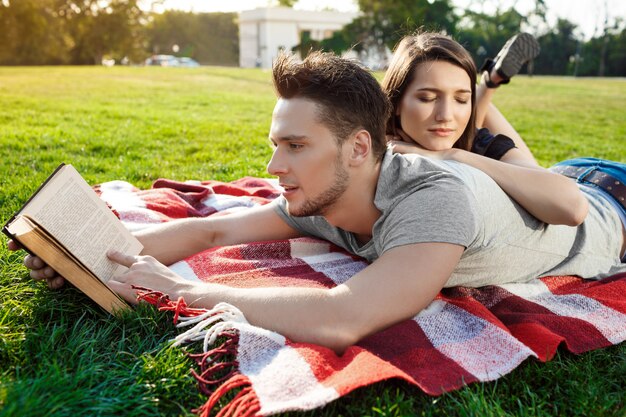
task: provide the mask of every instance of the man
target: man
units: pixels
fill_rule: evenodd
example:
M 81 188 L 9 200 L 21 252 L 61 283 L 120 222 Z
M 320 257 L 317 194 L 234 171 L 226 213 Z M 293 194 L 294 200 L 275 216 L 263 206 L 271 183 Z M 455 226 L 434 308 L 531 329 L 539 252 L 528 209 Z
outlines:
M 286 56 L 278 57 L 272 74 L 279 98 L 273 113 L 270 137 L 274 150 L 267 172 L 278 177 L 284 191 L 282 197 L 267 205 L 236 214 L 205 219 L 194 218 L 163 224 L 138 234 L 147 256 L 128 256 L 118 253 L 109 254 L 110 259 L 130 268 L 108 284 L 131 303 L 137 299 L 132 284 L 168 293 L 173 300 L 181 296 L 192 306 L 210 308 L 221 301 L 238 307 L 252 324 L 278 332 L 293 340 L 327 346 L 339 352 L 368 335 L 413 316 L 426 307 L 444 286 L 464 285 L 473 286 L 530 280 L 543 275 L 574 274 L 589 278 L 626 271 L 619 258 L 624 249 L 622 224 L 614 208 L 593 190 L 586 191 L 591 207 L 586 221 L 578 227 L 544 225 L 520 208 L 486 175 L 462 164 L 437 162 L 415 155 L 394 155 L 386 149 L 384 133 L 389 106 L 376 80 L 358 65 L 328 54 L 312 54 L 301 64 Z M 235 288 L 214 284 L 187 282 L 164 266 L 211 247 L 256 241 L 292 238 L 307 235 L 322 237 L 368 259 L 372 263 L 343 284 L 331 289 L 295 288 Z M 58 287 L 63 281 L 37 258 L 28 257 L 25 261 L 35 279 L 47 279 L 51 287 Z

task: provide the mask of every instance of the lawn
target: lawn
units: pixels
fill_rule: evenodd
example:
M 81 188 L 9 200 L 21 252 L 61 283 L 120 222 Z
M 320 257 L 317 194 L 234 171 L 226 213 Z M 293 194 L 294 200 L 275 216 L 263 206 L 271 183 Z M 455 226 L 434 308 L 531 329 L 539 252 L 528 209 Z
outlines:
M 124 68 L 68 67 L 0 68 L 0 220 L 6 221 L 60 162 L 73 163 L 91 184 L 120 179 L 145 188 L 158 178 L 231 180 L 244 176 L 266 176 L 265 167 L 271 153 L 267 138 L 274 98 L 269 71 L 225 68 Z M 191 409 L 204 403 L 189 372 L 190 364 L 182 349 L 169 349 L 167 341 L 176 334 L 169 317 L 144 306 L 121 317 L 112 318 L 72 288 L 54 292 L 30 280 L 21 262 L 23 253 L 7 253 L 4 236 L 0 249 L 0 416 L 132 415 L 159 416 L 192 415 Z M 544 416 L 624 416 L 626 412 L 626 342 L 618 346 L 577 356 L 562 351 L 547 365 L 529 359 L 515 371 L 493 383 L 476 384 L 440 397 L 428 397 L 416 388 L 398 381 L 390 381 L 356 391 L 321 410 L 291 415 L 360 416 L 498 416 L 509 415 Z M 560 160 L 578 156 L 594 156 L 626 162 L 626 80 L 517 77 L 497 94 L 495 102 L 526 140 L 542 165 L 548 166 Z

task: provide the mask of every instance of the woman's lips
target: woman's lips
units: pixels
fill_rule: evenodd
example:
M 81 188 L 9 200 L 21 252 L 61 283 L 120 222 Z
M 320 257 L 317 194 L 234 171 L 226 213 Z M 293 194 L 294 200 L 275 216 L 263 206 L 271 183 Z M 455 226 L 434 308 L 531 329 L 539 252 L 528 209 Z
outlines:
M 437 136 L 443 137 L 447 137 L 453 134 L 454 134 L 455 130 L 453 129 L 446 129 L 443 128 L 439 129 L 429 129 L 429 133 L 430 132 Z

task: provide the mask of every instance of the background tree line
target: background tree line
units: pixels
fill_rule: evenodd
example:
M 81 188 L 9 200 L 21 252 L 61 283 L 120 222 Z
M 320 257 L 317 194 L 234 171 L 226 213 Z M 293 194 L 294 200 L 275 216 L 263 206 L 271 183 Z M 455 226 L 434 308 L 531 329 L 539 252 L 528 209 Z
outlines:
M 139 7 L 140 0 L 0 0 L 0 65 L 100 65 L 103 59 L 113 59 L 118 63 L 140 63 L 153 54 L 173 54 L 191 57 L 205 64 L 238 65 L 238 27 L 236 23 L 237 13 L 204 13 L 198 14 L 176 11 L 168 11 L 162 14 L 153 13 Z
M 100 64 L 103 58 L 114 59 L 118 62 L 140 63 L 151 54 L 173 54 L 191 57 L 204 64 L 238 65 L 238 30 L 236 13 L 194 13 L 169 11 L 159 14 L 140 8 L 137 0 L 0 0 L 0 65 Z M 532 71 L 536 74 L 626 76 L 626 26 L 624 20 L 616 19 L 611 22 L 607 14 L 604 24 L 590 40 L 583 40 L 575 24 L 562 18 L 552 26 L 547 23 L 545 0 L 535 0 L 535 9 L 524 17 L 513 8 L 494 10 L 488 13 L 465 10 L 458 15 L 451 0 L 357 0 L 361 16 L 328 39 L 316 42 L 305 35 L 297 49 L 304 53 L 311 49 L 331 50 L 340 53 L 352 48 L 363 57 L 376 52 L 381 57 L 387 49 L 391 50 L 403 35 L 421 27 L 430 30 L 445 31 L 461 42 L 473 55 L 479 66 L 486 57 L 493 57 L 508 38 L 521 30 L 526 30 L 536 35 L 542 47 L 542 54 L 534 61 Z M 276 3 L 292 7 L 297 0 L 280 0 Z
M 456 14 L 451 0 L 358 0 L 361 15 L 332 38 L 321 42 L 310 42 L 309 48 L 341 51 L 351 47 L 358 52 L 377 50 L 382 51 L 385 47 L 391 50 L 404 35 L 419 28 L 447 32 L 467 48 L 479 66 L 485 58 L 495 56 L 508 38 L 523 30 L 533 33 L 541 44 L 542 52 L 534 61 L 532 70 L 534 74 L 596 76 L 626 76 L 626 25 L 623 18 L 609 19 L 608 10 L 602 27 L 595 31 L 600 33 L 585 42 L 575 23 L 559 18 L 554 25 L 549 25 L 546 15 L 547 9 L 544 0 L 536 0 L 533 12 L 523 16 L 512 7 L 504 10 L 496 9 L 488 13 L 466 10 L 460 15 Z

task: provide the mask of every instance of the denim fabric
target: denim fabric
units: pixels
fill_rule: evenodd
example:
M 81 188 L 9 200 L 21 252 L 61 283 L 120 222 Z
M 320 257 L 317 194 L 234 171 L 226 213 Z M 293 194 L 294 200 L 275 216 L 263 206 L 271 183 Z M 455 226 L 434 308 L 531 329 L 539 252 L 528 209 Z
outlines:
M 563 161 L 556 164 L 553 166 L 559 166 L 563 165 L 567 166 L 584 167 L 588 167 L 589 169 L 584 175 L 590 171 L 594 170 L 594 169 L 608 174 L 625 183 L 626 183 L 626 164 L 613 161 L 586 157 L 588 158 L 577 158 Z
M 617 210 L 624 225 L 626 228 L 626 209 L 612 196 L 604 190 L 594 184 L 587 181 L 580 180 L 593 171 L 599 171 L 608 174 L 615 178 L 623 184 L 626 184 L 626 164 L 613 161 L 594 158 L 587 157 L 583 158 L 578 158 L 562 161 L 553 166 L 559 166 L 588 167 L 585 171 L 579 175 L 577 182 L 595 188 L 605 196 Z M 626 255 L 621 261 L 626 262 Z

